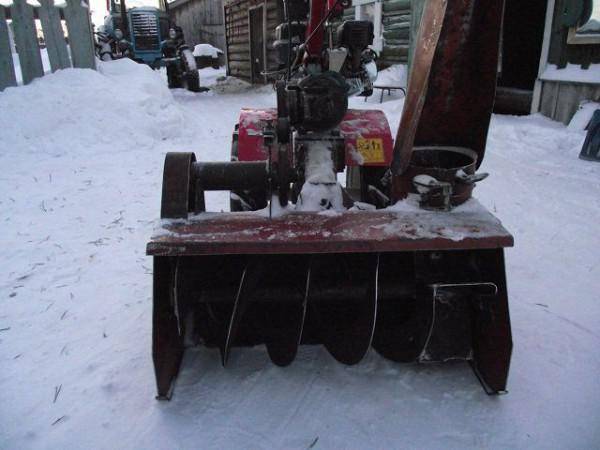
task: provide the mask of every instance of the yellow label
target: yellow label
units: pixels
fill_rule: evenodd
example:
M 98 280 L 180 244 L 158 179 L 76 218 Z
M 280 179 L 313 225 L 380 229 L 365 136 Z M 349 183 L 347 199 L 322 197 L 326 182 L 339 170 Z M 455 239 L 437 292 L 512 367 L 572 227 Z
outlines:
M 357 138 L 356 142 L 358 151 L 362 156 L 365 163 L 384 163 L 385 159 L 382 138 Z

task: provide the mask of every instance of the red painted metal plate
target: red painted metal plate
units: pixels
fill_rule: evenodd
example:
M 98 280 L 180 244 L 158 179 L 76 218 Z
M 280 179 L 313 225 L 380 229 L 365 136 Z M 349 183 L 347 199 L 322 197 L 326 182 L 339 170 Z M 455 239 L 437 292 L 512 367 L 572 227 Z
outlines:
M 438 213 L 422 211 L 351 211 L 333 214 L 296 212 L 270 219 L 255 213 L 204 213 L 181 222 L 164 222 L 147 245 L 147 254 L 159 256 L 230 254 L 267 254 L 377 252 L 477 249 L 509 247 L 513 245 L 513 238 L 497 219 L 483 208 L 479 207 L 462 212 Z
M 346 166 L 383 166 L 387 167 L 391 164 L 393 152 L 393 141 L 387 118 L 381 110 L 358 110 L 350 109 L 340 124 L 340 132 L 345 137 L 346 153 Z M 240 113 L 238 141 L 238 157 L 240 161 L 268 160 L 268 149 L 263 145 L 262 130 L 269 121 L 274 127 L 277 115 L 276 108 L 269 109 L 242 109 Z
M 392 136 L 386 116 L 381 110 L 356 110 L 350 109 L 347 113 L 340 125 L 341 134 L 345 137 L 346 153 L 346 166 L 390 166 L 393 154 L 393 147 Z
M 263 144 L 262 130 L 270 122 L 274 127 L 277 116 L 277 111 L 275 108 L 263 109 L 253 109 L 245 108 L 240 111 L 238 138 L 238 159 L 241 161 L 259 161 L 268 159 L 268 149 Z

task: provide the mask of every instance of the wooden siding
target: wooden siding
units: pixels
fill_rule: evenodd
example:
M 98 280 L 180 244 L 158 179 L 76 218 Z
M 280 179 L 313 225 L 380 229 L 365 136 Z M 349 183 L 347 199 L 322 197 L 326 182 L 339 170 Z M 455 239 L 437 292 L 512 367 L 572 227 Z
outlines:
M 249 29 L 249 21 L 248 10 L 255 7 L 264 6 L 266 11 L 265 34 L 264 38 L 266 43 L 266 66 L 267 71 L 277 70 L 278 66 L 276 51 L 273 47 L 275 27 L 282 22 L 281 8 L 277 0 L 238 0 L 224 4 L 225 35 L 226 45 L 225 51 L 227 59 L 227 75 L 235 76 L 252 82 L 252 70 L 250 58 Z
M 600 101 L 600 80 L 595 83 L 582 83 L 566 81 L 541 80 L 541 89 L 539 111 L 546 116 L 566 124 L 569 122 L 583 101 Z M 582 70 L 587 70 L 590 64 L 600 64 L 600 44 L 568 44 L 567 40 L 569 29 L 563 24 L 561 19 L 567 0 L 556 0 L 553 14 L 547 63 L 563 68 L 568 64 L 580 65 Z
M 224 10 L 225 34 L 225 48 L 228 64 L 228 74 L 252 81 L 250 58 L 249 32 L 248 21 L 248 9 L 264 4 L 267 8 L 266 35 L 266 44 L 267 71 L 275 71 L 278 67 L 276 52 L 273 48 L 274 34 L 275 27 L 283 21 L 283 16 L 281 0 L 233 0 L 225 3 Z M 399 63 L 407 63 L 409 50 L 411 19 L 411 0 L 383 0 L 382 17 L 383 41 L 383 49 L 380 55 L 379 66 L 384 67 Z M 344 11 L 343 20 L 355 20 L 355 7 L 349 7 Z
M 187 44 L 192 48 L 196 45 L 202 43 L 208 43 L 224 51 L 225 47 L 225 41 L 223 8 L 221 2 L 213 0 L 176 0 L 169 5 L 169 14 L 172 21 L 177 25 L 182 27 Z
M 382 54 L 380 56 L 383 65 L 389 65 L 401 63 L 406 64 L 408 60 L 410 42 L 411 14 L 411 0 L 383 0 L 382 25 L 384 42 Z
M 582 102 L 586 100 L 600 101 L 600 84 L 596 84 L 576 83 L 560 81 L 543 81 L 540 112 L 544 115 L 552 119 L 563 123 L 568 124 Z
M 556 65 L 560 68 L 564 67 L 568 64 L 576 64 L 586 68 L 591 64 L 596 64 L 600 63 L 600 44 L 588 44 L 584 45 L 578 44 L 567 44 L 568 28 L 561 23 L 562 12 L 565 8 L 565 4 L 571 0 L 556 0 L 551 35 L 548 62 Z
M 88 4 L 81 0 L 66 0 L 66 6 L 61 7 L 55 6 L 53 0 L 40 0 L 40 7 L 34 8 L 24 0 L 14 0 L 9 8 L 0 6 L 0 91 L 7 87 L 16 85 L 17 79 L 13 62 L 13 49 L 10 41 L 6 19 L 11 20 L 14 33 L 14 42 L 18 55 L 23 83 L 28 85 L 33 79 L 43 76 L 44 72 L 34 18 L 39 18 L 41 23 L 49 59 L 52 71 L 72 67 L 94 69 L 96 64 L 93 39 Z M 70 59 L 62 29 L 61 18 L 63 14 L 67 24 L 71 54 Z
M 411 21 L 411 0 L 382 0 L 382 20 L 383 48 L 379 57 L 378 64 L 381 68 L 400 63 L 406 64 L 408 61 Z M 355 5 L 344 11 L 343 20 L 354 20 L 355 16 Z

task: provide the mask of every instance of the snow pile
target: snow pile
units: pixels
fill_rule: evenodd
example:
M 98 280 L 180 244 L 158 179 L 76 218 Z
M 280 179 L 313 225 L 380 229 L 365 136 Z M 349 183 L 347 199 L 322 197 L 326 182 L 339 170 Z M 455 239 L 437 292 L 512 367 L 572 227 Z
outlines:
M 352 97 L 348 99 L 350 108 L 363 109 L 379 109 L 385 111 L 391 130 L 392 135 L 394 138 L 400 121 L 402 109 L 404 104 L 404 94 L 398 90 L 392 91 L 389 96 L 385 91 L 382 104 L 380 101 L 381 91 L 375 90 L 372 96 L 366 98 L 360 97 Z M 379 72 L 378 77 L 374 84 L 377 85 L 384 85 L 405 87 L 407 70 L 405 65 L 394 65 Z
M 193 56 L 200 57 L 204 56 L 214 58 L 218 58 L 220 54 L 224 54 L 221 50 L 207 43 L 198 44 L 194 47 Z
M 7 89 L 0 94 L 0 123 L 10 124 L 11 132 L 2 137 L 3 143 L 8 148 L 19 148 L 21 152 L 63 154 L 68 152 L 70 146 L 75 145 L 86 148 L 101 146 L 107 149 L 121 140 L 133 141 L 135 146 L 152 147 L 156 141 L 174 137 L 182 131 L 181 124 L 184 119 L 181 111 L 160 75 L 145 65 L 138 64 L 128 59 L 99 63 L 99 70 L 74 69 L 62 70 L 33 81 L 30 85 Z
M 379 85 L 407 87 L 407 67 L 404 65 L 394 65 L 390 67 L 383 70 L 378 73 L 377 79 L 374 84 Z
M 211 89 L 216 92 L 220 94 L 232 94 L 241 92 L 249 89 L 253 86 L 251 84 L 245 81 L 235 77 L 227 76 L 222 76 L 217 79 L 215 85 Z
M 548 64 L 540 78 L 547 81 L 564 81 L 586 83 L 600 84 L 600 64 L 591 64 L 588 69 L 584 69 L 579 65 L 573 64 L 569 64 L 564 68 L 559 69 L 557 65 L 552 64 Z
M 586 130 L 590 122 L 595 111 L 600 108 L 600 103 L 596 102 L 587 101 L 582 103 L 569 123 L 568 128 L 573 131 L 582 130 Z

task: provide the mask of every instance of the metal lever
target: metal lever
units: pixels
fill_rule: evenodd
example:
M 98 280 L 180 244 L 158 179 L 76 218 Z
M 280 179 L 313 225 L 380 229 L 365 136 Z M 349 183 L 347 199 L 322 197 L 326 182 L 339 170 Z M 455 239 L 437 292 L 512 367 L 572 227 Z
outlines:
M 469 174 L 465 173 L 462 169 L 456 173 L 455 178 L 457 181 L 466 184 L 475 184 L 475 183 L 483 180 L 489 176 L 489 173 L 481 172 L 483 173 Z

